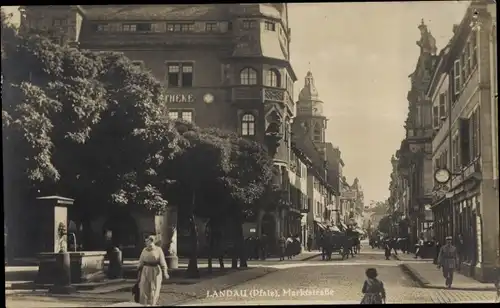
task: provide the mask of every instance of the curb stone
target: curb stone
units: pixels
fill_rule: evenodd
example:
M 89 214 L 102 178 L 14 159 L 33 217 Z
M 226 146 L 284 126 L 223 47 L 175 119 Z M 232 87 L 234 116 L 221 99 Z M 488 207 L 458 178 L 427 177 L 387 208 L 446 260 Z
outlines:
M 430 282 L 428 281 L 424 278 L 415 270 L 408 264 L 403 263 L 399 265 L 403 272 L 405 272 L 414 281 L 418 283 L 420 287 L 424 288 L 428 288 L 430 286 Z

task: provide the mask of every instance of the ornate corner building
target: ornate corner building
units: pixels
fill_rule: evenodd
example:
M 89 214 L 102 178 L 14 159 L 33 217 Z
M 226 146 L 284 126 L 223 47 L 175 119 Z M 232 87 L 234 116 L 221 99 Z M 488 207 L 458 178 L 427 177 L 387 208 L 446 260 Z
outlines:
M 425 93 L 430 81 L 432 69 L 437 60 L 435 40 L 431 33 L 423 21 L 418 27 L 420 31 L 420 40 L 416 42 L 420 49 L 420 53 L 415 70 L 410 76 L 411 86 L 407 96 L 409 107 L 408 116 L 405 123 L 406 135 L 397 154 L 398 162 L 398 172 L 408 183 L 408 198 L 407 211 L 408 232 L 411 244 L 415 242 L 420 234 L 422 234 L 431 226 L 429 216 L 430 209 L 432 188 L 432 138 L 433 134 L 432 121 L 432 103 Z
M 461 252 L 461 273 L 481 281 L 491 281 L 494 267 L 500 265 L 499 240 L 498 154 L 498 94 L 495 2 L 486 0 L 472 1 L 460 24 L 454 26 L 451 40 L 438 54 L 434 39 L 424 24 L 420 25 L 421 37 L 418 43 L 421 52 L 415 72 L 411 75 L 412 87 L 408 95 L 409 112 L 406 124 L 407 135 L 396 155 L 401 188 L 393 187 L 392 197 L 402 196 L 398 201 L 406 223 L 399 226 L 407 229 L 412 243 L 420 233 L 426 232 L 427 237 L 433 236 L 442 243 L 446 236 L 453 236 L 455 243 Z M 437 170 L 445 170 L 450 178 L 439 184 L 434 175 Z
M 285 3 L 265 4 L 148 5 L 68 6 L 31 6 L 21 7 L 21 31 L 38 31 L 53 39 L 56 43 L 67 44 L 95 51 L 111 51 L 122 52 L 136 65 L 148 70 L 163 84 L 170 117 L 193 121 L 200 127 L 217 127 L 237 132 L 242 136 L 258 141 L 266 145 L 275 162 L 275 180 L 284 192 L 289 190 L 288 172 L 291 148 L 291 120 L 294 116 L 293 84 L 297 79 L 289 61 L 291 31 L 288 25 L 288 9 Z M 285 232 L 281 214 L 276 215 L 276 234 Z

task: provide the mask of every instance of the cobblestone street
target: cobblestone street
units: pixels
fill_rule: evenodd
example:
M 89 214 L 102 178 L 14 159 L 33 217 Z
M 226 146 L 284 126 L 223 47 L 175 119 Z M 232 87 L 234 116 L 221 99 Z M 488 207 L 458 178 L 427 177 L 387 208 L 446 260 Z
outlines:
M 368 248 L 359 255 L 343 261 L 335 255 L 332 261 L 322 261 L 320 257 L 307 262 L 276 265 L 280 270 L 258 279 L 247 282 L 231 289 L 225 294 L 214 292 L 208 292 L 205 299 L 189 302 L 188 305 L 222 305 L 267 304 L 301 304 L 302 302 L 340 304 L 359 303 L 362 296 L 361 290 L 365 276 L 365 270 L 370 267 L 378 268 L 379 277 L 384 283 L 386 290 L 388 303 L 446 303 L 469 302 L 494 302 L 495 294 L 491 291 L 474 291 L 427 289 L 421 288 L 408 276 L 400 269 L 401 261 L 385 260 L 381 251 L 373 250 Z

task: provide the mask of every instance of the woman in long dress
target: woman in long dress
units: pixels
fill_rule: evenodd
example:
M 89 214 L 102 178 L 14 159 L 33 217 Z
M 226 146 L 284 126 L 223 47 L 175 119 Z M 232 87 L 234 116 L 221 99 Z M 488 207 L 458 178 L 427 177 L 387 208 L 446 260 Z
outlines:
M 362 292 L 364 295 L 360 304 L 380 304 L 385 303 L 386 297 L 385 289 L 382 281 L 377 278 L 378 274 L 375 268 L 370 268 L 366 270 L 367 281 L 366 279 L 362 288 Z
M 164 254 L 162 249 L 154 244 L 155 240 L 154 236 L 149 236 L 146 240 L 146 246 L 141 253 L 139 261 L 139 269 L 138 273 L 140 293 L 140 304 L 147 305 L 157 305 L 161 289 L 162 282 L 162 278 L 169 279 L 168 270 Z

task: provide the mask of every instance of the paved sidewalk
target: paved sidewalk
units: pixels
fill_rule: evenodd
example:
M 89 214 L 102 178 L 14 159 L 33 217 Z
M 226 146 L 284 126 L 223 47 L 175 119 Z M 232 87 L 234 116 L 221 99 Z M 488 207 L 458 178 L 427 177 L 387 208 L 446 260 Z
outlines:
M 401 265 L 402 269 L 407 273 L 423 288 L 446 289 L 446 288 L 442 272 L 432 261 L 432 259 L 423 259 L 422 262 L 413 262 L 417 260 L 410 256 L 406 257 L 398 254 L 397 256 L 393 255 L 397 260 L 404 261 Z M 452 289 L 476 291 L 492 291 L 496 290 L 492 283 L 482 283 L 469 277 L 463 275 L 455 271 Z M 404 262 L 408 260 L 408 264 Z
M 251 280 L 257 279 L 273 272 L 277 271 L 277 269 L 266 267 L 258 267 L 241 270 L 235 270 L 229 274 L 201 281 L 201 282 L 189 285 L 177 284 L 163 284 L 160 297 L 160 305 L 175 305 L 206 297 L 206 294 L 227 289 Z M 39 291 L 23 294 L 7 295 L 7 307 L 25 307 L 73 307 L 106 306 L 111 304 L 129 302 L 132 296 L 129 290 L 107 294 L 96 294 L 92 292 L 80 292 L 69 295 L 51 295 L 44 291 Z M 130 281 L 129 286 L 130 288 L 134 282 Z

